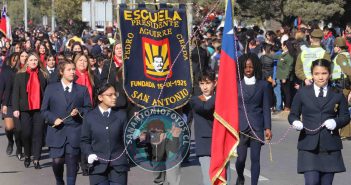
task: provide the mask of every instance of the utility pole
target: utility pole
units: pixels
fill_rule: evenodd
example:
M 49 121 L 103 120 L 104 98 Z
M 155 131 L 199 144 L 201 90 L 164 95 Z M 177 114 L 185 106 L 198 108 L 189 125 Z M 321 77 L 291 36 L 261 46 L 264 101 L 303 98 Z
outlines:
M 27 2 L 28 4 L 27 0 L 24 0 L 24 21 L 25 31 L 29 30 L 28 29 L 28 25 L 26 24 L 28 24 L 27 15 Z
M 55 0 L 52 0 L 52 15 L 51 22 L 51 26 L 52 34 L 55 30 Z
M 91 0 L 91 10 L 90 8 L 91 12 L 91 29 L 94 30 L 95 30 L 95 0 Z

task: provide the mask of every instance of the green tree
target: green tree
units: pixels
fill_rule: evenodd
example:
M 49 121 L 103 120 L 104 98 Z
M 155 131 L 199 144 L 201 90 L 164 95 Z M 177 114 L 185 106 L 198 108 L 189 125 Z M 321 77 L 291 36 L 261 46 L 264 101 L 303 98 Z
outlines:
M 54 8 L 58 22 L 66 22 L 70 20 L 81 20 L 82 8 L 82 0 L 55 0 L 55 8 Z
M 336 15 L 337 16 L 341 16 L 344 12 L 344 6 L 347 2 L 344 0 L 321 0 L 317 1 L 313 0 L 307 0 L 303 1 L 299 0 L 287 0 L 284 7 L 284 12 L 288 15 L 295 16 L 299 16 L 306 22 L 316 19 L 317 20 L 325 20 Z
M 242 17 L 257 17 L 263 19 L 261 20 L 268 19 L 281 19 L 284 14 L 282 7 L 284 2 L 284 0 L 238 0 L 236 1 L 241 11 L 240 13 Z
M 41 24 L 42 22 L 42 18 L 45 14 L 46 15 L 50 16 L 48 7 L 50 3 L 46 0 L 35 0 L 31 1 L 29 0 L 27 5 L 28 7 L 28 22 L 30 19 L 32 23 L 33 21 L 33 24 Z M 23 0 L 11 0 L 11 3 L 8 3 L 8 14 L 10 17 L 12 26 L 24 25 L 23 19 L 24 21 L 24 4 Z

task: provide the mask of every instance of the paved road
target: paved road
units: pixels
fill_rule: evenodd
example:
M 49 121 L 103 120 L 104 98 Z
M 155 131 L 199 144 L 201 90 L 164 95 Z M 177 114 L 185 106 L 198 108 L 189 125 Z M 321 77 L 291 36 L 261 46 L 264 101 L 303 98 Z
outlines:
M 296 167 L 297 153 L 296 146 L 298 133 L 296 131 L 292 130 L 287 136 L 283 143 L 272 146 L 272 153 L 273 161 L 269 161 L 269 148 L 266 144 L 262 149 L 261 164 L 261 175 L 259 183 L 261 185 L 303 185 L 303 175 L 298 175 L 296 172 Z M 43 158 L 41 162 L 43 169 L 39 170 L 35 170 L 32 166 L 27 169 L 23 167 L 23 162 L 18 161 L 15 155 L 8 157 L 5 153 L 7 143 L 3 128 L 0 128 L 0 185 L 51 185 L 55 184 L 53 175 L 48 157 L 47 150 L 44 149 Z M 181 176 L 182 185 L 201 185 L 201 176 L 199 167 L 193 155 L 190 157 L 191 163 L 184 166 L 181 170 L 182 178 Z M 152 185 L 152 173 L 141 170 L 137 167 L 133 167 L 129 174 L 129 185 Z M 275 119 L 273 122 L 273 132 L 274 136 L 273 140 L 276 140 L 281 137 L 286 130 L 288 124 L 286 120 L 279 120 Z M 351 169 L 351 141 L 344 141 L 344 146 L 343 155 L 347 170 Z M 351 177 L 350 171 L 338 174 L 337 174 L 334 181 L 334 185 L 350 185 Z M 245 173 L 246 179 L 246 185 L 250 185 L 250 161 L 248 157 Z M 88 178 L 81 175 L 78 175 L 77 185 L 85 185 L 89 184 Z M 233 160 L 231 164 L 232 168 L 232 185 L 236 179 L 234 164 L 235 160 Z

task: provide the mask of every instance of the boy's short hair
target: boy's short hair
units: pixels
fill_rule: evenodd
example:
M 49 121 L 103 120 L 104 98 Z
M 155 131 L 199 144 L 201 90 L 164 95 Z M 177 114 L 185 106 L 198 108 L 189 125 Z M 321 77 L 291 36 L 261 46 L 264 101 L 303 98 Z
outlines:
M 213 71 L 209 70 L 204 72 L 199 76 L 198 80 L 199 82 L 208 80 L 212 81 L 215 81 L 216 79 L 215 73 Z

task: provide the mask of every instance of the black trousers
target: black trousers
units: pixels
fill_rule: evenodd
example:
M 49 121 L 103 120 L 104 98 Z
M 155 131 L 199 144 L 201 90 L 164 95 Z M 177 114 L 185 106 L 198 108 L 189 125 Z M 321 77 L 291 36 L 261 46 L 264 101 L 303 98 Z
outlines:
M 98 174 L 92 174 L 89 176 L 90 184 L 91 185 L 127 185 L 128 173 L 127 171 L 121 172 L 114 170 L 113 167 L 109 166 L 104 173 Z
M 260 173 L 260 156 L 261 148 L 262 144 L 259 142 L 253 139 L 247 137 L 243 135 L 240 135 L 240 141 L 238 147 L 237 146 L 238 157 L 236 161 L 236 169 L 238 174 L 238 178 L 244 178 L 244 171 L 248 148 L 250 147 L 251 170 L 251 185 L 257 185 Z M 252 137 L 252 134 L 248 134 L 251 135 Z
M 22 128 L 20 122 L 21 121 L 17 118 L 13 118 L 15 125 L 15 130 L 14 132 L 15 136 L 16 148 L 17 146 L 16 154 L 21 154 L 22 152 L 22 148 L 23 146 L 21 136 L 22 132 Z
M 293 89 L 292 84 L 293 86 L 292 82 L 287 80 L 286 83 L 281 83 L 282 87 L 283 94 L 284 98 L 283 99 L 284 103 L 284 107 L 287 108 L 291 108 L 292 99 L 293 95 Z
M 36 111 L 21 111 L 20 116 L 20 123 L 22 128 L 21 133 L 21 138 L 24 149 L 25 158 L 26 157 L 28 157 L 33 156 L 33 160 L 39 160 L 41 155 L 41 151 L 43 143 L 44 127 L 44 120 L 42 116 L 41 115 L 39 110 L 34 110 Z

